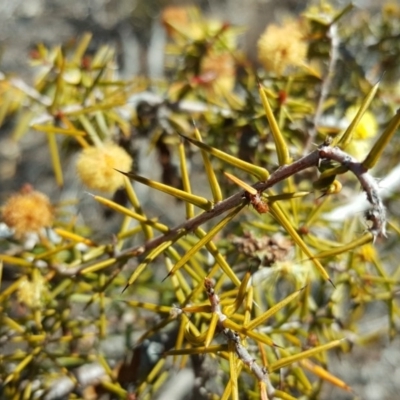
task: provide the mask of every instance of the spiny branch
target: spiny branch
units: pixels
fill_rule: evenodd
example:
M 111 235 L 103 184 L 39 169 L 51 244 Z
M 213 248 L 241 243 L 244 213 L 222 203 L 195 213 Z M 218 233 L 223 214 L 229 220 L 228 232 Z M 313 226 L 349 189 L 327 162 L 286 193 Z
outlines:
M 218 316 L 218 326 L 229 343 L 232 343 L 236 354 L 241 361 L 251 370 L 259 382 L 262 382 L 268 390 L 268 394 L 272 397 L 274 389 L 270 382 L 266 368 L 258 365 L 255 359 L 250 354 L 246 348 L 242 345 L 240 337 L 238 333 L 229 328 L 226 328 L 224 323 L 227 318 L 221 309 L 219 296 L 215 293 L 213 280 L 206 278 L 204 284 L 211 307 L 212 312 Z
M 243 190 L 214 205 L 212 210 L 203 213 L 184 222 L 163 235 L 161 235 L 143 244 L 124 250 L 117 257 L 123 257 L 129 255 L 138 256 L 157 247 L 159 245 L 166 241 L 174 239 L 182 230 L 188 233 L 192 232 L 198 227 L 210 220 L 240 205 L 243 201 L 247 201 L 244 196 Z M 279 182 L 303 170 L 317 165 L 320 158 L 318 149 L 308 155 L 289 165 L 284 166 L 275 171 L 266 182 L 260 182 L 252 186 L 257 190 L 262 192 Z
M 279 182 L 310 167 L 317 166 L 322 159 L 328 159 L 337 161 L 354 173 L 367 195 L 367 199 L 372 204 L 372 209 L 367 214 L 367 219 L 371 220 L 373 224 L 370 231 L 376 236 L 385 236 L 386 231 L 385 226 L 386 223 L 384 206 L 379 196 L 375 179 L 366 171 L 362 167 L 361 163 L 343 151 L 336 147 L 323 146 L 289 165 L 282 166 L 272 174 L 266 182 L 260 182 L 252 186 L 258 191 L 262 192 L 272 187 Z M 120 253 L 119 257 L 126 255 L 140 255 L 156 247 L 164 242 L 175 238 L 177 234 L 183 230 L 189 233 L 206 222 L 228 211 L 237 206 L 244 201 L 244 197 L 243 192 L 239 192 L 216 204 L 213 209 L 188 220 L 172 229 L 167 233 L 157 237 L 141 245 L 127 249 Z M 369 214 L 376 214 L 375 218 Z
M 366 214 L 366 219 L 372 222 L 370 230 L 375 237 L 386 236 L 386 214 L 382 201 L 379 196 L 378 187 L 375 179 L 363 168 L 361 163 L 343 151 L 336 147 L 331 147 L 328 145 L 322 145 L 321 147 L 291 164 L 285 165 L 281 167 L 271 174 L 267 181 L 263 182 L 259 182 L 253 186 L 257 191 L 262 192 L 272 187 L 276 184 L 293 175 L 311 167 L 317 166 L 319 162 L 325 159 L 337 161 L 349 170 L 352 171 L 359 181 L 364 191 L 366 192 L 367 198 L 372 207 Z M 141 245 L 137 245 L 122 251 L 115 255 L 115 261 L 123 262 L 135 256 L 140 256 L 157 247 L 163 243 L 170 240 L 174 241 L 182 232 L 190 233 L 203 224 L 236 207 L 244 201 L 248 201 L 244 195 L 243 190 L 214 205 L 212 210 L 204 212 L 180 224 L 166 233 L 148 241 Z M 61 274 L 74 275 L 88 266 L 87 264 L 76 268 L 67 268 L 55 267 Z
M 359 181 L 363 189 L 367 196 L 367 200 L 371 204 L 372 208 L 368 210 L 365 214 L 366 219 L 372 222 L 372 226 L 369 229 L 374 236 L 375 237 L 386 236 L 386 215 L 385 208 L 379 194 L 379 188 L 376 179 L 371 176 L 361 163 L 354 158 L 337 147 L 324 147 L 320 149 L 320 155 L 324 158 L 337 161 L 349 170 L 352 171 Z

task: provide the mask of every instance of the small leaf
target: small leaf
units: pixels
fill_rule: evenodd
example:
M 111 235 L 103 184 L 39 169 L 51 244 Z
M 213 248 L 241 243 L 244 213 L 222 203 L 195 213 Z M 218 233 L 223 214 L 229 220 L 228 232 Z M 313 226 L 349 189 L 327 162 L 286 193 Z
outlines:
M 258 179 L 263 182 L 267 180 L 269 176 L 269 172 L 265 169 L 247 162 L 235 157 L 215 148 L 204 143 L 181 134 L 179 135 L 189 141 L 193 144 L 200 148 L 205 150 L 212 155 L 232 165 L 237 168 L 242 170 L 254 176 Z
M 180 141 L 178 148 L 180 163 L 180 168 L 182 180 L 183 190 L 187 193 L 192 193 L 190 183 L 189 175 L 186 160 L 185 150 L 183 141 Z M 194 211 L 193 204 L 189 203 L 190 202 L 185 202 L 186 214 L 186 218 L 189 219 L 193 217 L 194 217 Z
M 302 239 L 298 233 L 277 203 L 272 203 L 270 209 L 271 213 L 278 221 L 284 228 L 292 238 L 294 241 L 309 258 L 314 264 L 324 279 L 327 280 L 333 284 L 328 274 L 323 267 L 319 261 L 315 258 L 310 250 L 306 244 Z
M 331 146 L 337 146 L 343 149 L 345 149 L 347 145 L 351 142 L 353 133 L 359 122 L 372 101 L 378 89 L 380 81 L 373 86 L 368 94 L 361 104 L 359 110 L 346 130 L 341 136 L 334 139 Z
M 85 53 L 89 45 L 92 38 L 92 33 L 88 32 L 85 32 L 84 34 L 77 45 L 73 55 L 71 61 L 72 64 L 79 65 L 81 64 L 81 60 Z
M 120 398 L 128 398 L 129 393 L 124 389 L 117 383 L 112 382 L 105 380 L 107 379 L 102 379 L 100 383 L 100 385 L 108 391 L 108 392 L 113 393 L 119 397 Z M 109 374 L 110 377 L 113 374 Z
M 234 342 L 230 341 L 228 342 L 229 356 L 229 369 L 230 373 L 231 393 L 231 397 L 229 397 L 233 400 L 239 400 L 238 376 L 237 372 L 236 355 Z
M 204 345 L 206 348 L 209 347 L 210 344 L 214 336 L 219 319 L 219 315 L 217 313 L 213 313 L 212 316 L 211 320 L 208 326 L 207 334 L 205 340 Z
M 249 185 L 235 176 L 229 173 L 225 172 L 224 171 L 225 177 L 226 175 L 229 179 L 242 188 L 247 192 L 253 195 L 256 195 L 258 192 L 255 188 Z
M 47 136 L 49 147 L 52 163 L 56 181 L 59 187 L 63 186 L 63 176 L 61 162 L 57 144 L 56 137 L 54 134 L 48 133 L 47 132 Z
M 207 330 L 202 333 L 199 332 L 196 326 L 189 321 L 188 322 L 185 328 L 184 335 L 186 340 L 191 344 L 195 346 L 204 345 L 207 335 Z
M 381 157 L 384 150 L 396 132 L 400 124 L 400 109 L 398 109 L 396 115 L 392 118 L 387 127 L 376 142 L 364 161 L 362 162 L 362 166 L 367 170 L 368 170 L 374 167 Z
M 128 282 L 128 286 L 132 285 L 136 280 L 142 273 L 145 268 L 159 255 L 172 245 L 175 241 L 172 240 L 164 242 L 153 250 L 148 254 L 143 262 L 141 262 L 129 279 Z M 182 236 L 184 232 L 182 232 L 180 236 Z M 176 240 L 179 238 L 177 236 Z
M 193 348 L 177 349 L 169 350 L 163 353 L 164 356 L 179 355 L 185 355 L 190 354 L 188 355 L 199 354 L 204 354 L 209 353 L 214 354 L 221 351 L 225 351 L 227 350 L 227 346 L 226 344 L 223 344 L 219 345 L 215 345 L 207 347 L 199 347 Z
M 143 212 L 138 199 L 134 190 L 133 186 L 129 180 L 129 178 L 125 176 L 124 179 L 126 193 L 131 204 L 137 213 L 141 215 L 145 216 Z M 149 225 L 144 223 L 141 223 L 146 239 L 149 240 L 154 237 L 153 231 Z
M 261 333 L 256 332 L 241 325 L 239 325 L 228 319 L 227 319 L 223 321 L 224 328 L 225 327 L 247 336 L 261 343 L 263 343 L 271 347 L 275 347 L 276 345 L 269 337 Z
M 364 235 L 357 239 L 345 245 L 337 247 L 333 249 L 321 252 L 313 256 L 315 258 L 321 259 L 322 258 L 331 257 L 342 254 L 347 253 L 352 250 L 356 248 L 366 244 L 374 241 L 374 235 L 370 232 L 368 232 L 364 234 Z
M 291 158 L 289 152 L 286 142 L 280 130 L 277 122 L 274 116 L 266 94 L 264 88 L 259 83 L 259 91 L 265 113 L 269 123 L 274 140 L 278 158 L 278 161 L 280 166 L 288 164 L 291 162 Z
M 89 137 L 92 141 L 93 145 L 94 145 L 101 148 L 103 144 L 98 135 L 93 125 L 86 116 L 86 112 L 82 112 L 82 114 L 78 116 L 78 119 L 80 123 Z
M 247 272 L 242 280 L 234 303 L 225 307 L 224 310 L 224 315 L 225 313 L 228 317 L 229 316 L 235 313 L 239 308 L 243 302 L 243 301 L 246 296 L 248 288 L 248 284 L 251 278 L 251 273 Z
M 279 311 L 285 306 L 297 297 L 298 297 L 304 288 L 303 288 L 299 290 L 290 295 L 278 303 L 273 306 L 264 313 L 258 317 L 254 319 L 244 327 L 247 329 L 251 330 L 257 327 L 262 324 L 267 320 L 273 315 Z
M 328 350 L 341 345 L 345 339 L 337 340 L 331 342 L 302 352 L 288 357 L 285 357 L 269 365 L 269 371 L 270 373 L 279 369 L 287 366 L 299 361 L 316 355 L 319 353 L 324 352 Z
M 58 235 L 64 239 L 70 240 L 74 242 L 87 244 L 85 245 L 89 246 L 96 246 L 96 243 L 95 243 L 91 240 L 64 229 L 62 228 L 55 228 L 54 230 Z
M 14 265 L 18 265 L 24 267 L 31 267 L 33 266 L 32 262 L 31 262 L 19 257 L 16 257 L 5 254 L 0 254 L 0 260 L 6 263 L 8 263 Z
M 122 171 L 116 170 L 119 172 L 132 179 L 148 186 L 154 189 L 161 191 L 170 195 L 176 198 L 195 205 L 196 206 L 207 211 L 211 210 L 213 206 L 211 202 L 205 198 L 195 195 L 188 193 L 183 190 L 178 189 L 165 184 L 160 183 L 132 173 L 127 173 Z
M 213 196 L 214 203 L 220 202 L 223 198 L 221 190 L 213 168 L 210 161 L 207 152 L 201 148 L 201 152 L 205 169 L 206 174 L 208 179 Z M 199 130 L 195 127 L 195 133 L 197 140 L 201 143 L 202 139 Z
M 2 318 L 3 325 L 7 326 L 9 331 L 14 331 L 21 334 L 24 334 L 26 328 L 23 326 L 18 324 L 17 322 L 5 315 Z
M 167 233 L 170 229 L 165 225 L 152 220 L 150 220 L 143 216 L 130 210 L 129 209 L 118 204 L 110 200 L 100 196 L 93 196 L 95 200 L 103 204 L 120 213 L 130 217 L 138 221 L 138 222 L 147 224 L 153 227 L 163 233 Z
M 343 16 L 349 12 L 354 8 L 354 4 L 351 2 L 347 5 L 334 16 L 331 22 L 331 24 L 333 24 L 339 21 Z
M 222 254 L 218 250 L 217 246 L 211 241 L 206 244 L 206 248 L 214 258 L 217 264 L 236 286 L 240 286 L 240 281 Z M 207 234 L 200 228 L 197 228 L 195 232 L 198 237 L 203 237 Z
M 333 375 L 328 371 L 320 366 L 315 364 L 309 360 L 305 359 L 300 361 L 300 365 L 320 378 L 342 389 L 347 391 L 351 391 L 352 389 L 344 382 L 340 379 Z
M 306 191 L 299 191 L 297 192 L 291 192 L 283 193 L 276 195 L 272 195 L 267 197 L 268 199 L 268 203 L 271 203 L 275 201 L 285 200 L 289 200 L 297 198 L 304 197 L 310 194 L 310 192 Z
M 234 209 L 218 223 L 202 238 L 177 262 L 169 274 L 170 275 L 174 273 L 178 270 L 185 264 L 202 248 L 209 242 L 213 239 L 215 235 L 227 225 L 238 213 L 243 207 L 242 205 Z
M 106 268 L 112 265 L 117 262 L 117 259 L 115 258 L 110 258 L 105 260 L 104 260 L 87 267 L 83 268 L 79 273 L 82 275 L 100 271 L 101 270 Z
M 51 125 L 46 125 L 34 124 L 33 126 L 32 124 L 32 129 L 48 133 L 56 134 L 56 133 L 65 135 L 70 136 L 81 136 L 81 137 L 86 135 L 86 131 L 79 130 L 72 128 L 68 128 L 66 129 Z

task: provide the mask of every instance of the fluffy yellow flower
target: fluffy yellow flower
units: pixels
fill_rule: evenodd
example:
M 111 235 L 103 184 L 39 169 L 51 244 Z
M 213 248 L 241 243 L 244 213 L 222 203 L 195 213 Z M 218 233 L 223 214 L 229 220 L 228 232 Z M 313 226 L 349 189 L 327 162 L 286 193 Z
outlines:
M 384 5 L 382 11 L 383 15 L 388 19 L 393 18 L 400 18 L 400 8 L 396 1 L 390 1 Z
M 303 38 L 299 23 L 288 21 L 283 26 L 269 25 L 259 39 L 258 44 L 258 58 L 265 69 L 275 73 L 278 75 L 282 75 L 289 66 L 298 66 L 304 63 L 307 53 L 307 45 Z
M 51 225 L 54 217 L 53 212 L 53 208 L 47 196 L 34 190 L 30 185 L 25 185 L 20 192 L 11 196 L 5 204 L 2 210 L 2 219 L 7 225 L 9 227 L 14 230 L 15 236 L 21 238 L 27 233 L 38 232 L 43 228 Z
M 78 175 L 84 184 L 89 188 L 105 192 L 113 192 L 124 185 L 123 175 L 115 170 L 116 169 L 123 171 L 130 171 L 132 164 L 132 159 L 128 153 L 122 148 L 115 144 L 111 143 L 107 143 L 100 147 L 89 147 L 82 150 L 77 160 L 76 167 Z

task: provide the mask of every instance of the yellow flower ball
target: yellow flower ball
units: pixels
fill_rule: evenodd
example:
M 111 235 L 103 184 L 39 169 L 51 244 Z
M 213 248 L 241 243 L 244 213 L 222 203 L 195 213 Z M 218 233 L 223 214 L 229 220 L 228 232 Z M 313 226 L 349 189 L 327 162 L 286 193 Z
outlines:
M 374 116 L 370 111 L 366 111 L 362 117 L 358 124 L 354 130 L 351 142 L 346 146 L 345 150 L 350 154 L 360 160 L 366 157 L 371 148 L 371 139 L 375 136 L 378 129 L 378 125 L 376 120 Z M 359 108 L 358 106 L 350 106 L 347 110 L 345 116 L 349 124 L 353 120 L 357 113 Z
M 45 227 L 51 226 L 54 218 L 53 208 L 47 196 L 34 190 L 30 185 L 27 185 L 22 188 L 20 192 L 11 196 L 5 204 L 2 210 L 2 220 L 6 223 L 9 228 L 13 229 L 16 237 L 23 237 L 25 234 L 39 231 Z
M 370 111 L 366 111 L 363 115 L 353 133 L 353 139 L 359 140 L 363 140 L 368 139 L 374 137 L 377 131 L 378 127 L 376 119 L 374 115 Z M 354 118 L 359 110 L 359 106 L 350 106 L 346 111 L 346 118 L 350 123 Z
M 304 64 L 307 53 L 307 45 L 303 38 L 303 34 L 298 23 L 292 21 L 288 21 L 283 26 L 269 25 L 259 39 L 257 47 L 258 47 L 258 58 L 265 69 L 275 73 L 278 75 L 282 75 L 289 66 L 298 66 Z
M 83 183 L 89 188 L 105 192 L 113 192 L 124 185 L 124 181 L 123 175 L 115 170 L 116 169 L 126 172 L 130 171 L 132 164 L 132 159 L 128 153 L 122 148 L 115 144 L 111 143 L 107 143 L 100 147 L 88 147 L 82 150 L 77 160 L 76 167 L 78 175 Z

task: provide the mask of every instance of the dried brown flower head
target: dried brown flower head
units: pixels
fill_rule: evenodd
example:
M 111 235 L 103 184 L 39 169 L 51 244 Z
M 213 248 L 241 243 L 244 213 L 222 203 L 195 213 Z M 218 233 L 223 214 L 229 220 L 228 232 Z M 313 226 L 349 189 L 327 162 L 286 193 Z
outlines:
M 47 196 L 35 190 L 29 185 L 25 185 L 20 192 L 11 196 L 5 204 L 2 210 L 2 218 L 5 223 L 14 230 L 16 237 L 22 237 L 27 233 L 37 232 L 46 227 L 51 226 L 54 218 L 53 208 Z

